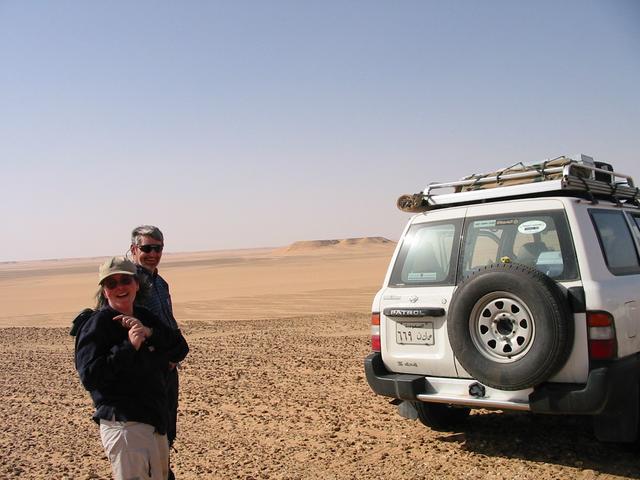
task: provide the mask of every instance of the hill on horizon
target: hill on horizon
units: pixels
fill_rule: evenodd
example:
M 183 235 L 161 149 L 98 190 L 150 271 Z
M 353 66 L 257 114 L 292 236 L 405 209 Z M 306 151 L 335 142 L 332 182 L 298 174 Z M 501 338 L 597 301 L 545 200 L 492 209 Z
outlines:
M 295 253 L 305 253 L 315 251 L 340 250 L 350 249 L 356 247 L 383 246 L 393 246 L 397 243 L 384 237 L 376 236 L 378 237 L 362 237 L 339 239 L 311 240 L 301 241 L 297 241 L 284 248 L 278 250 L 278 253 L 288 254 Z

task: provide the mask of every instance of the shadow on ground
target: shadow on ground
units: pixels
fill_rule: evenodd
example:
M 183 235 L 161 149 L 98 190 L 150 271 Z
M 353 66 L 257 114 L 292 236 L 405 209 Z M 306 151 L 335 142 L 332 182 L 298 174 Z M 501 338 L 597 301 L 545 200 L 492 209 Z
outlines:
M 442 432 L 436 439 L 445 442 L 456 442 L 465 450 L 490 457 L 501 457 L 507 459 L 517 459 L 577 468 L 584 470 L 592 470 L 597 473 L 636 478 L 640 478 L 640 463 L 638 456 L 640 449 L 637 444 L 603 443 L 596 440 L 593 434 L 590 417 L 538 415 L 518 412 L 485 412 L 470 417 L 462 431 L 449 433 Z

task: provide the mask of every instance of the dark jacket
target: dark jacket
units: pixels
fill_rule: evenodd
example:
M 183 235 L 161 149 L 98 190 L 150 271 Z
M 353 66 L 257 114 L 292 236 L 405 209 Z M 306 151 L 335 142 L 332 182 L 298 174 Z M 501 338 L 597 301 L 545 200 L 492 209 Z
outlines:
M 95 312 L 78 333 L 76 357 L 76 367 L 83 385 L 91 394 L 96 410 L 93 418 L 97 423 L 101 419 L 114 419 L 118 421 L 135 421 L 153 425 L 160 434 L 166 433 L 168 420 L 166 374 L 169 362 L 180 362 L 188 352 L 188 346 L 180 331 L 165 327 L 153 313 L 141 307 L 134 307 L 134 317 L 138 318 L 144 325 L 153 329 L 153 335 L 145 341 L 137 352 L 128 339 L 128 330 L 112 318 L 120 314 L 108 306 Z

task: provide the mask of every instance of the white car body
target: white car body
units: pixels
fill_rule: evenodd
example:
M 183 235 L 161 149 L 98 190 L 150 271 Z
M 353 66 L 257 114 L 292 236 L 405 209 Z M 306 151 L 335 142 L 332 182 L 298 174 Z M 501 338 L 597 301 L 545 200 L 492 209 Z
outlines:
M 562 195 L 550 194 L 481 202 L 475 201 L 461 205 L 439 206 L 411 218 L 393 255 L 382 286 L 373 300 L 372 312 L 379 317 L 379 326 L 373 327 L 380 340 L 380 350 L 369 356 L 365 364 L 369 383 L 376 393 L 397 398 L 403 415 L 416 418 L 411 405 L 422 402 L 477 408 L 511 409 L 548 413 L 586 414 L 596 417 L 596 435 L 603 440 L 635 440 L 638 430 L 638 374 L 629 375 L 640 363 L 640 264 L 637 256 L 640 251 L 640 210 L 635 203 Z M 571 304 L 572 337 L 565 360 L 542 382 L 522 388 L 504 388 L 484 384 L 462 367 L 450 341 L 449 324 L 453 321 L 450 317 L 451 302 L 461 280 L 476 268 L 484 250 L 492 251 L 494 242 L 498 253 L 510 241 L 511 254 L 488 260 L 499 263 L 518 262 L 515 243 L 536 235 L 553 239 L 549 219 L 556 221 L 557 247 L 538 253 L 532 266 L 551 275 L 559 275 L 556 282 Z M 587 312 L 606 312 L 613 317 L 613 331 L 616 357 L 603 361 L 590 357 L 590 342 Z M 413 240 L 433 250 L 435 269 L 407 267 L 413 251 L 419 247 L 410 245 Z M 603 244 L 621 239 L 605 230 L 608 224 L 623 225 L 620 215 L 627 226 L 631 240 L 624 238 L 624 251 Z M 527 349 L 542 332 L 526 324 L 529 329 L 522 339 L 522 352 L 514 342 L 514 350 L 523 358 L 529 354 Z M 632 398 L 619 405 L 616 398 L 625 386 L 620 378 L 632 385 Z M 638 269 L 614 266 L 613 252 L 619 252 L 623 261 L 636 262 Z M 500 351 L 493 359 L 508 364 L 514 360 Z M 618 424 L 628 424 L 630 419 L 635 423 L 633 429 L 620 434 Z M 611 422 L 613 410 L 625 412 Z M 573 254 L 576 265 L 569 265 L 566 259 Z M 576 271 L 563 278 L 559 270 Z M 595 328 L 590 335 L 597 336 L 600 331 Z M 476 334 L 482 344 L 484 336 Z M 608 426 L 601 426 L 606 417 Z

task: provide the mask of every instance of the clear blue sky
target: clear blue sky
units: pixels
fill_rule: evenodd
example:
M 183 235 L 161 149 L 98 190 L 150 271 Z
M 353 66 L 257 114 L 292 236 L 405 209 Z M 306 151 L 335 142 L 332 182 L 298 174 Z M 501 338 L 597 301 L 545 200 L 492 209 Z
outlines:
M 523 161 L 530 162 L 565 154 L 584 153 L 614 164 L 617 170 L 640 177 L 640 2 L 634 0 L 596 1 L 267 1 L 109 2 L 0 0 L 0 261 L 120 254 L 127 248 L 130 229 L 141 223 L 158 224 L 165 232 L 168 252 L 284 245 L 299 240 L 381 235 L 397 239 L 408 216 L 394 208 L 397 195 L 416 192 L 432 181 L 445 181 Z

